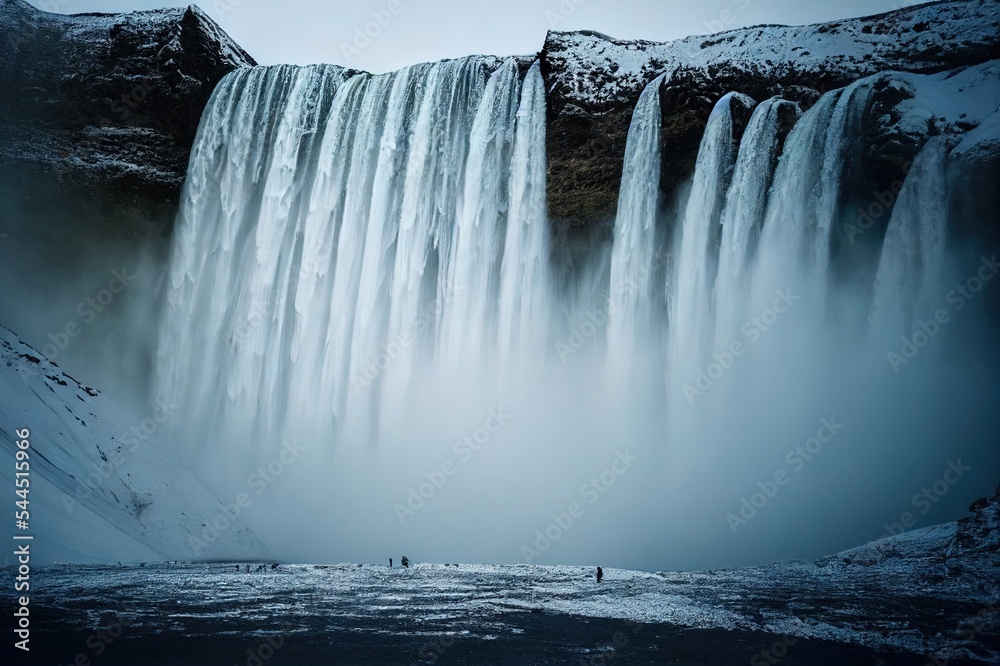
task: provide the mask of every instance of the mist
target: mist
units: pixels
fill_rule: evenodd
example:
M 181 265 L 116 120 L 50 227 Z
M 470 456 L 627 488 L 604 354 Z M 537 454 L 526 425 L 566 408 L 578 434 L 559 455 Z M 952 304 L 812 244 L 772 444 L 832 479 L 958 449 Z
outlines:
M 548 234 L 495 250 L 509 225 L 530 219 L 546 226 L 543 159 L 545 108 L 516 62 L 474 57 L 375 78 L 327 68 L 242 69 L 222 80 L 202 122 L 169 251 L 165 240 L 114 242 L 72 226 L 73 211 L 57 226 L 25 210 L 0 248 L 5 295 L 0 318 L 80 381 L 106 391 L 140 418 L 164 400 L 173 415 L 155 435 L 284 562 L 380 562 L 406 554 L 412 561 L 582 564 L 650 570 L 708 569 L 790 559 L 814 559 L 900 531 L 961 518 L 971 501 L 989 493 L 1000 474 L 996 323 L 981 291 L 996 290 L 994 258 L 951 238 L 921 299 L 904 280 L 898 297 L 912 303 L 905 329 L 884 331 L 869 324 L 885 229 L 869 230 L 858 246 L 813 264 L 790 252 L 757 259 L 728 337 L 676 314 L 677 270 L 684 264 L 681 229 L 702 210 L 685 205 L 693 196 L 722 199 L 726 185 L 696 176 L 675 202 L 660 199 L 658 173 L 637 173 L 651 187 L 655 219 L 645 229 L 656 248 L 626 281 L 616 281 L 614 241 L 599 234 L 580 265 L 559 265 Z M 541 314 L 542 326 L 506 338 L 497 332 L 501 282 L 508 256 L 527 266 L 540 258 L 549 277 L 542 289 L 517 292 Z M 637 300 L 648 304 L 648 319 L 626 342 L 608 338 L 609 323 Z M 767 224 L 807 219 L 798 210 L 771 200 Z M 855 219 L 831 204 L 827 241 Z M 786 169 L 786 187 L 813 192 L 794 167 Z M 692 334 L 680 345 L 670 336 L 688 325 Z M 278 113 L 257 98 L 275 91 Z M 451 340 L 467 346 L 452 359 Z M 803 150 L 813 168 L 824 161 Z M 514 349 L 518 363 L 501 361 Z M 219 537 L 207 526 L 203 541 Z

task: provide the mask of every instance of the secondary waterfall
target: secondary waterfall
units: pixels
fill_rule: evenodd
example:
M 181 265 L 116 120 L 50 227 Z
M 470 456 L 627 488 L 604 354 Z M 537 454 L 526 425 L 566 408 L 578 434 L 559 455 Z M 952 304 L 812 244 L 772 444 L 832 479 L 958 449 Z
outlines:
M 661 152 L 660 148 L 661 134 L 660 88 L 664 77 L 658 77 L 649 84 L 641 94 L 632 118 L 628 134 L 612 250 L 607 337 L 609 366 L 614 371 L 626 371 L 633 362 L 637 349 L 648 343 L 652 334 L 654 299 L 653 281 L 657 212 L 660 184 Z
M 736 165 L 721 217 L 721 240 L 719 252 L 718 273 L 715 282 L 715 306 L 716 318 L 715 349 L 727 349 L 738 333 L 737 327 L 751 315 L 746 301 L 750 293 L 746 283 L 750 264 L 762 226 L 769 193 L 782 142 L 782 131 L 796 122 L 800 114 L 798 104 L 775 97 L 760 104 L 751 117 L 740 146 Z
M 885 235 L 876 278 L 870 318 L 873 336 L 892 343 L 898 342 L 899 336 L 910 334 L 916 321 L 931 317 L 935 309 L 943 304 L 943 293 L 939 288 L 942 281 L 948 215 L 947 204 L 946 169 L 949 141 L 943 137 L 932 137 L 915 159 L 901 189 Z
M 787 138 L 770 193 L 753 272 L 751 301 L 753 313 L 764 311 L 773 303 L 778 290 L 794 287 L 802 303 L 796 308 L 819 314 L 824 310 L 830 257 L 830 245 L 834 224 L 840 212 L 840 197 L 845 165 L 856 156 L 860 146 L 861 116 L 867 106 L 872 84 L 871 80 L 863 79 L 845 89 L 827 93 L 799 121 Z
M 348 74 L 336 67 L 264 67 L 234 71 L 219 84 L 203 119 L 193 152 L 177 228 L 157 366 L 158 390 L 193 410 L 192 426 L 210 424 L 226 432 L 234 442 L 247 437 L 275 450 L 289 424 L 360 440 L 375 432 L 384 404 L 401 405 L 420 366 L 460 363 L 464 372 L 488 371 L 486 364 L 544 350 L 548 243 L 544 190 L 545 118 L 544 90 L 537 63 L 530 69 L 522 87 L 516 61 L 477 57 L 409 67 L 386 75 Z
M 524 81 L 517 115 L 513 153 L 511 159 L 510 206 L 500 275 L 498 345 L 498 366 L 503 374 L 512 364 L 540 363 L 544 361 L 546 336 L 550 311 L 548 273 L 549 239 L 547 215 L 545 135 L 546 110 L 545 87 L 538 61 L 529 70 Z
M 736 152 L 733 135 L 733 103 L 754 107 L 755 102 L 746 96 L 730 93 L 721 98 L 712 111 L 700 146 L 692 188 L 681 225 L 668 325 L 668 362 L 675 367 L 699 362 L 711 321 L 710 297 L 716 270 L 720 218 L 725 197 L 732 176 Z

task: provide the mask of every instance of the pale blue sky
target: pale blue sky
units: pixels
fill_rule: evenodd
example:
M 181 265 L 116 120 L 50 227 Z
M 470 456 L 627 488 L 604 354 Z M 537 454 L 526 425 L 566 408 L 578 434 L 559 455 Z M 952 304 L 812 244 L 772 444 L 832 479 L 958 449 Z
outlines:
M 675 0 L 506 0 L 502 2 L 470 2 L 459 0 L 360 0 L 324 2 L 317 0 L 203 0 L 197 4 L 220 23 L 227 32 L 262 64 L 329 62 L 380 73 L 412 63 L 479 53 L 500 55 L 531 54 L 540 50 L 547 30 L 593 29 L 616 37 L 663 40 L 764 23 L 803 24 L 882 12 L 917 3 L 904 0 L 836 0 L 832 2 L 810 2 L 802 0 L 704 0 L 679 2 Z M 35 6 L 64 13 L 113 12 L 191 4 L 169 0 L 29 0 Z M 372 37 L 358 37 L 367 28 Z

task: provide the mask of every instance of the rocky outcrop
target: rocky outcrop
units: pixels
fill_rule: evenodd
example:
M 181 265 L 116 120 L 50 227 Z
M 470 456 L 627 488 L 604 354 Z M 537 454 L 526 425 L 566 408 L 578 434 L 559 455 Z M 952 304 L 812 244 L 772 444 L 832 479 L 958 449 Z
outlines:
M 761 26 L 663 43 L 617 40 L 597 32 L 549 33 L 541 54 L 549 97 L 549 212 L 556 226 L 579 234 L 606 233 L 614 219 L 628 127 L 633 107 L 644 86 L 662 72 L 668 74 L 663 94 L 662 189 L 668 200 L 676 194 L 679 185 L 692 174 L 700 138 L 713 104 L 726 92 L 739 91 L 760 100 L 779 94 L 809 106 L 821 93 L 887 70 L 924 73 L 939 72 L 1000 58 L 1000 4 L 986 0 L 971 0 L 921 5 L 877 16 L 802 27 Z
M 197 7 L 114 14 L 57 15 L 39 11 L 21 0 L 0 0 L 0 90 L 0 183 L 0 208 L 7 230 L 17 226 L 18 219 L 46 219 L 56 227 L 60 221 L 73 230 L 124 237 L 169 234 L 194 137 L 204 107 L 217 82 L 232 69 L 256 63 Z
M 196 7 L 115 15 L 53 15 L 38 11 L 21 0 L 0 0 L 0 39 L 13 56 L 0 61 L 0 87 L 11 92 L 0 100 L 0 171 L 7 189 L 0 191 L 0 214 L 59 220 L 71 206 L 71 226 L 88 226 L 119 236 L 169 233 L 192 141 L 204 105 L 220 77 L 234 68 L 253 64 L 253 60 Z M 659 74 L 667 74 L 662 91 L 662 191 L 668 206 L 693 171 L 702 132 L 713 104 L 726 92 L 739 91 L 760 101 L 777 94 L 809 107 L 821 93 L 881 72 L 939 73 L 1000 58 L 1000 5 L 989 0 L 955 0 L 912 7 L 880 15 L 803 27 L 759 26 L 669 42 L 623 41 L 595 32 L 549 32 L 539 55 L 548 93 L 548 203 L 557 245 L 608 237 L 616 210 L 626 139 L 633 108 L 643 88 Z M 873 114 L 868 129 L 867 175 L 876 186 L 892 185 L 922 143 L 878 124 L 884 114 Z M 877 90 L 873 109 L 892 107 L 910 93 L 885 86 Z M 994 187 L 988 178 L 971 186 Z M 520 59 L 522 70 L 531 59 Z

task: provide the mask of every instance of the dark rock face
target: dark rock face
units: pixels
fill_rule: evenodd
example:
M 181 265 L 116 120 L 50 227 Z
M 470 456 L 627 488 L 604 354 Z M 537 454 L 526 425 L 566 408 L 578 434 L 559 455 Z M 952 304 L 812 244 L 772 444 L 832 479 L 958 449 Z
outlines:
M 956 535 L 947 553 L 949 557 L 957 557 L 970 554 L 977 554 L 992 558 L 994 566 L 1000 566 L 1000 485 L 997 485 L 991 496 L 977 500 L 968 509 L 973 515 L 958 521 Z
M 21 0 L 0 0 L 0 90 L 0 174 L 5 186 L 0 199 L 9 218 L 19 213 L 29 219 L 61 220 L 76 228 L 122 238 L 169 234 L 191 147 L 203 108 L 220 78 L 235 68 L 256 63 L 198 8 L 145 11 L 119 15 L 93 14 L 65 16 L 40 12 Z
M 21 0 L 0 0 L 0 45 L 9 57 L 0 58 L 0 151 L 0 215 L 53 220 L 120 238 L 169 235 L 194 135 L 205 104 L 219 79 L 234 68 L 255 62 L 197 8 L 146 11 L 129 14 L 61 16 L 38 11 Z M 597 32 L 549 33 L 539 56 L 548 91 L 548 201 L 557 254 L 573 263 L 574 249 L 607 238 L 615 215 L 627 135 L 633 109 L 641 90 L 658 74 L 667 73 L 661 95 L 663 123 L 661 188 L 666 205 L 674 204 L 680 187 L 692 174 L 705 124 L 715 102 L 728 91 L 742 92 L 759 101 L 778 94 L 808 109 L 823 92 L 888 69 L 928 74 L 999 58 L 1000 5 L 989 0 L 957 0 L 903 9 L 883 15 L 803 27 L 761 26 L 663 43 L 617 40 Z M 864 178 L 880 187 L 896 181 L 922 142 L 888 133 L 873 120 L 868 127 Z M 871 119 L 892 112 L 897 88 L 877 89 Z M 525 70 L 530 58 L 518 61 Z
M 549 32 L 541 56 L 549 97 L 549 211 L 554 224 L 581 235 L 599 233 L 614 220 L 628 128 L 633 108 L 644 86 L 661 72 L 669 72 L 663 94 L 663 167 L 661 189 L 668 202 L 676 195 L 678 186 L 692 175 L 701 136 L 714 103 L 728 91 L 741 92 L 761 101 L 777 94 L 801 103 L 806 110 L 821 93 L 886 70 L 932 73 L 999 58 L 1000 7 L 994 2 L 979 0 L 922 5 L 877 16 L 806 27 L 761 26 L 665 43 L 621 41 L 593 32 L 563 33 Z M 891 148 L 879 161 L 896 160 Z

